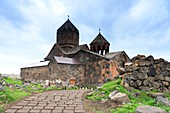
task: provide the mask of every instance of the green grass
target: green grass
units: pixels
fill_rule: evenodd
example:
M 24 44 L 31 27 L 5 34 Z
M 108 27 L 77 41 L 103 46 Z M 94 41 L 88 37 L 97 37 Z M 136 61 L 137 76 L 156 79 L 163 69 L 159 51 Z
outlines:
M 134 90 L 131 92 L 130 92 L 126 89 L 119 83 L 121 83 L 121 79 L 117 79 L 119 80 L 109 82 L 103 85 L 102 88 L 101 88 L 96 92 L 95 92 L 90 96 L 85 97 L 91 100 L 97 100 L 108 99 L 108 96 L 112 91 L 117 90 L 120 92 L 125 93 L 127 94 L 130 99 L 130 103 L 127 103 L 118 108 L 113 109 L 109 108 L 111 113 L 134 113 L 137 107 L 141 105 L 148 105 L 155 106 L 161 108 L 165 110 L 169 113 L 170 113 L 170 107 L 164 105 L 158 104 L 153 103 L 155 102 L 155 98 L 150 98 L 152 97 L 148 96 L 146 92 L 138 90 Z M 166 97 L 169 98 L 170 98 L 170 94 L 165 93 Z M 137 97 L 136 97 L 132 94 L 137 93 L 140 95 Z M 156 90 L 153 90 L 152 93 L 157 92 Z
M 30 93 L 23 91 L 19 89 L 10 89 L 8 86 L 7 88 L 6 86 L 5 91 L 0 92 L 0 98 L 1 96 L 0 100 L 1 102 L 6 103 L 10 103 L 10 102 L 18 100 L 23 97 L 31 95 L 30 94 Z
M 20 80 L 13 79 L 8 77 L 6 77 L 2 79 L 9 84 L 15 84 L 22 85 L 22 81 Z
M 130 91 L 129 93 L 126 89 L 125 90 L 121 84 L 120 86 L 121 80 L 122 79 L 117 79 L 119 80 L 113 81 L 115 82 L 111 81 L 103 85 L 102 88 L 99 89 L 99 91 L 93 93 L 92 96 L 87 96 L 88 99 L 94 100 L 98 100 L 107 99 L 109 94 L 113 91 L 116 90 L 118 90 L 120 92 L 125 93 L 130 97 L 132 98 L 131 93 L 130 95 Z M 102 91 L 102 95 L 101 93 Z M 104 96 L 103 94 L 104 92 Z

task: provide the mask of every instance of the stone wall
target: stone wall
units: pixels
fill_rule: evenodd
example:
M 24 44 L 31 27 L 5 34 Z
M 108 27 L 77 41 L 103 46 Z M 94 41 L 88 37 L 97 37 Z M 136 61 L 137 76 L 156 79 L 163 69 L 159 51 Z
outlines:
M 85 67 L 86 67 L 85 72 L 84 78 L 85 84 L 86 85 L 95 85 L 102 84 L 106 82 L 110 79 L 112 79 L 118 75 L 118 71 L 116 70 L 118 67 L 118 66 L 117 62 L 110 60 L 112 61 L 101 60 L 103 61 L 99 61 L 88 63 L 87 63 Z
M 76 85 L 81 85 L 85 83 L 83 83 L 84 79 L 83 81 L 84 73 L 84 67 L 83 65 L 79 65 L 75 64 L 74 65 L 68 64 L 62 64 L 54 63 L 57 61 L 52 61 L 51 63 L 50 61 L 49 67 L 50 73 L 49 71 L 50 80 L 54 80 L 59 79 L 62 81 L 67 83 L 68 84 L 69 84 L 71 79 L 75 79 L 76 83 Z
M 38 67 L 33 67 L 21 68 L 21 72 L 20 77 L 23 79 L 28 79 L 33 80 L 31 79 L 40 80 L 46 80 L 50 79 L 49 75 L 49 71 L 48 66 L 40 66 Z
M 154 59 L 154 57 L 152 56 L 145 57 L 144 55 L 139 55 L 131 59 L 132 65 L 128 66 L 125 67 L 126 72 L 124 76 L 124 85 L 127 87 L 132 87 L 136 89 L 147 90 L 151 90 L 153 89 L 158 90 L 161 92 L 170 92 L 170 63 L 161 58 L 159 59 Z

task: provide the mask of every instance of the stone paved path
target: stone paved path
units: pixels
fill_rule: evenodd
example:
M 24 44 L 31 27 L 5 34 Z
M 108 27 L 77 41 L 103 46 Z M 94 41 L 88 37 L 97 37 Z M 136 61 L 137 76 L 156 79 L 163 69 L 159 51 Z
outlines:
M 34 94 L 36 95 L 27 98 L 23 100 L 15 105 L 11 106 L 12 107 L 8 109 L 4 112 L 7 113 L 85 113 L 85 111 L 83 107 L 82 96 L 85 91 L 86 90 L 63 90 L 59 91 L 55 91 L 47 92 L 39 94 Z

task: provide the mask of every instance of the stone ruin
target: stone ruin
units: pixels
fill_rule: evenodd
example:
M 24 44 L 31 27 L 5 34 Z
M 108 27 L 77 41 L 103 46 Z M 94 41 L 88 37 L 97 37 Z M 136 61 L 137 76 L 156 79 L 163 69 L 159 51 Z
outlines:
M 126 72 L 124 75 L 123 84 L 124 82 L 125 87 L 128 87 L 138 89 L 145 91 L 153 90 L 157 90 L 160 92 L 165 92 L 170 93 L 170 62 L 167 61 L 161 58 L 159 59 L 154 59 L 154 57 L 150 55 L 151 56 L 146 57 L 143 55 L 137 55 L 137 56 L 131 59 L 132 64 L 125 66 L 125 70 Z

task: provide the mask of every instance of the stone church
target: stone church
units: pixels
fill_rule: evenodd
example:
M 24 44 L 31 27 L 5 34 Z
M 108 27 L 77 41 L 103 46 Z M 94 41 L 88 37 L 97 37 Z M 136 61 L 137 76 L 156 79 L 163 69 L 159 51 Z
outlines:
M 86 85 L 95 85 L 100 84 L 105 82 L 109 79 L 111 79 L 118 75 L 117 67 L 123 67 L 125 63 L 130 62 L 130 58 L 128 56 L 124 51 L 113 52 L 109 52 L 110 44 L 103 35 L 102 35 L 99 30 L 99 33 L 90 44 L 89 43 L 90 47 L 86 44 L 80 45 L 79 42 L 79 30 L 74 26 L 72 22 L 68 19 L 57 31 L 56 36 L 56 42 L 48 54 L 44 59 L 44 60 L 38 63 L 32 64 L 28 66 L 21 68 L 21 75 L 20 75 L 22 79 L 28 79 L 33 80 L 31 79 L 40 80 L 49 80 L 53 81 L 60 80 L 64 83 L 83 86 Z

